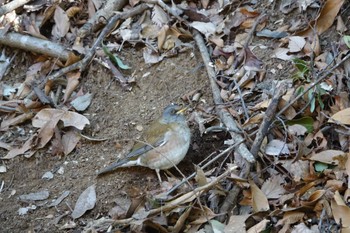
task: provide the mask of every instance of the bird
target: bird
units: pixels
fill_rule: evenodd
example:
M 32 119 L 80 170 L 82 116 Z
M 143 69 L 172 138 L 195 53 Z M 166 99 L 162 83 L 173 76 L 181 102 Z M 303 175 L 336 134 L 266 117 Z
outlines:
M 149 128 L 145 130 L 143 137 L 145 141 L 136 143 L 128 154 L 122 159 L 115 162 L 98 172 L 98 176 L 112 171 L 120 167 L 143 166 L 155 170 L 160 183 L 162 182 L 160 175 L 160 170 L 166 170 L 175 166 L 183 160 L 187 153 L 190 145 L 191 133 L 185 117 L 183 114 L 187 108 L 173 103 L 165 107 L 161 117 L 154 121 Z

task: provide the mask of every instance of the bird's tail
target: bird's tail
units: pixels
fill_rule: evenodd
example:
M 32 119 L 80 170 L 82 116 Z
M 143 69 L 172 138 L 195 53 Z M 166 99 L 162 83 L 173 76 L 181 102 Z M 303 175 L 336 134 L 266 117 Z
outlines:
M 119 161 L 115 162 L 108 166 L 104 168 L 100 171 L 99 171 L 97 175 L 99 176 L 110 172 L 114 170 L 119 167 L 120 167 L 124 164 L 125 164 L 126 161 L 124 160 Z

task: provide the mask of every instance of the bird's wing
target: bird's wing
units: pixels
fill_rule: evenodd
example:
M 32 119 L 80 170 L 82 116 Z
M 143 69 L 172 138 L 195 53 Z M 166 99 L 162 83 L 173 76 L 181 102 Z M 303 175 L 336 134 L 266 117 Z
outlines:
M 168 125 L 162 124 L 158 120 L 149 127 L 145 132 L 143 137 L 144 143 L 140 142 L 136 143 L 133 148 L 131 152 L 126 156 L 126 159 L 131 160 L 135 160 L 141 155 L 155 148 L 165 144 L 166 142 L 165 135 L 171 128 L 168 127 Z

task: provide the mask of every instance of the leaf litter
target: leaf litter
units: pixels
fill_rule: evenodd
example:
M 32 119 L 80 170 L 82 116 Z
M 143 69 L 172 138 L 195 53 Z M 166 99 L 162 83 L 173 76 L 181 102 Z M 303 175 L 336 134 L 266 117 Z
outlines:
M 198 35 L 204 39 L 206 50 L 210 51 L 210 62 L 204 66 L 215 75 L 213 81 L 218 89 L 212 96 L 219 96 L 221 104 L 214 107 L 199 95 L 192 99 L 190 93 L 177 93 L 190 108 L 192 125 L 197 125 L 201 136 L 210 135 L 224 141 L 233 140 L 229 145 L 236 149 L 217 162 L 217 157 L 224 148 L 216 149 L 208 158 L 213 160 L 203 167 L 204 162 L 192 169 L 194 178 L 179 186 L 180 178 L 171 178 L 150 190 L 131 189 L 124 193 L 131 205 L 116 204 L 105 207 L 102 213 L 95 209 L 99 199 L 100 179 L 98 184 L 84 183 L 88 188 L 80 194 L 70 216 L 66 213 L 58 216 L 56 224 L 59 230 L 78 228 L 73 220 L 90 216 L 83 231 L 103 231 L 115 229 L 140 232 L 146 229 L 158 229 L 163 232 L 201 231 L 228 232 L 237 226 L 238 231 L 259 232 L 268 230 L 272 232 L 332 232 L 336 229 L 350 232 L 347 218 L 349 214 L 348 200 L 349 192 L 349 100 L 348 96 L 350 85 L 347 81 L 349 49 L 348 29 L 343 20 L 349 16 L 348 2 L 326 0 L 321 4 L 317 1 L 282 1 L 278 11 L 274 11 L 275 1 L 261 1 L 274 5 L 265 12 L 257 3 L 203 1 L 167 3 L 160 1 L 131 1 L 122 3 L 115 17 L 121 17 L 112 24 L 111 15 L 106 17 L 105 27 L 96 26 L 87 37 L 81 33 L 84 23 L 102 13 L 109 14 L 99 1 L 49 3 L 33 8 L 26 4 L 21 11 L 9 11 L 0 20 L 5 30 L 2 36 L 9 32 L 26 33 L 70 48 L 70 54 L 63 59 L 50 58 L 51 53 L 43 49 L 34 54 L 23 79 L 10 80 L 6 78 L 14 53 L 6 49 L 2 54 L 4 65 L 0 93 L 1 134 L 0 139 L 3 161 L 22 155 L 27 158 L 46 152 L 67 158 L 80 149 L 80 131 L 101 128 L 85 115 L 98 93 L 90 93 L 84 85 L 86 76 L 84 72 L 87 65 L 97 61 L 108 68 L 103 71 L 111 73 L 126 94 L 138 88 L 141 80 L 133 76 L 138 66 L 121 55 L 124 48 L 142 46 L 143 63 L 157 65 L 199 48 Z M 19 199 L 32 202 L 44 200 L 40 192 L 27 195 L 20 194 Z M 238 131 L 222 124 L 225 120 L 219 109 L 223 110 L 238 126 Z M 24 215 L 37 210 L 37 205 L 20 208 L 17 214 Z M 71 192 L 61 190 L 61 194 L 53 206 L 57 207 Z M 239 149 L 244 146 L 255 160 L 249 160 Z M 234 137 L 236 133 L 245 135 L 243 141 L 237 143 Z M 26 49 L 14 43 L 11 47 L 34 51 L 29 43 Z M 278 99 L 271 120 L 268 112 Z M 143 124 L 131 124 L 139 132 Z M 71 160 L 73 169 L 82 165 Z M 203 145 L 191 142 L 194 149 Z M 258 145 L 257 153 L 248 151 Z M 193 86 L 193 95 L 200 92 Z M 8 173 L 6 166 L 2 166 L 4 174 Z M 306 17 L 296 20 L 297 14 Z M 95 51 L 99 56 L 92 60 Z M 279 87 L 281 96 L 276 98 Z M 115 202 L 127 202 L 122 198 Z M 223 132 L 226 138 L 218 137 Z M 58 222 L 65 218 L 65 223 Z M 105 53 L 98 52 L 97 47 Z

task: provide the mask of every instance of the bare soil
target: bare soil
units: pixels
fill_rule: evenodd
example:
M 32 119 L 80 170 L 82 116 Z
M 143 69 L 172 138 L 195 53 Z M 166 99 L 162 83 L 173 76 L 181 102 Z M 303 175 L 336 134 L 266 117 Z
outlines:
M 84 90 L 94 94 L 93 102 L 85 114 L 92 124 L 82 133 L 91 137 L 108 140 L 98 142 L 82 139 L 77 148 L 69 155 L 64 157 L 52 156 L 46 149 L 28 159 L 21 156 L 5 162 L 9 172 L 0 175 L 5 184 L 4 190 L 1 194 L 0 207 L 0 232 L 61 232 L 53 222 L 54 218 L 72 209 L 80 194 L 92 184 L 96 184 L 97 200 L 96 207 L 77 221 L 77 230 L 82 228 L 88 221 L 107 214 L 110 209 L 114 207 L 115 198 L 126 195 L 130 189 L 136 189 L 142 192 L 150 192 L 159 189 L 159 183 L 154 171 L 144 167 L 123 168 L 102 177 L 96 177 L 98 170 L 111 163 L 128 152 L 134 143 L 133 139 L 139 139 L 142 132 L 152 120 L 159 117 L 164 107 L 173 102 L 182 103 L 181 97 L 198 88 L 202 93 L 202 101 L 212 104 L 211 94 L 206 73 L 199 54 L 189 51 L 155 65 L 148 65 L 144 63 L 141 49 L 129 48 L 121 52 L 120 56 L 131 68 L 137 83 L 130 92 L 122 89 L 119 83 L 114 80 L 109 71 L 97 63 L 93 63 L 84 76 L 81 86 Z M 193 133 L 191 147 L 185 159 L 178 167 L 184 174 L 191 174 L 194 170 L 194 166 L 210 153 L 219 149 L 222 142 L 209 136 L 200 137 L 195 124 L 190 123 Z M 18 200 L 19 195 L 48 190 L 50 195 L 47 201 L 35 202 L 36 209 L 21 217 L 17 211 L 22 207 L 26 207 L 35 203 L 24 203 Z M 66 190 L 70 191 L 70 195 L 56 207 L 47 208 L 46 203 L 60 196 Z M 41 177 L 48 171 L 54 172 L 54 178 L 50 180 L 45 180 Z M 72 217 L 66 216 L 60 220 L 59 225 L 69 222 Z M 178 177 L 182 176 L 172 168 L 172 173 Z M 2 155 L 6 154 L 6 150 L 1 150 Z M 59 174 L 59 169 L 64 174 Z

